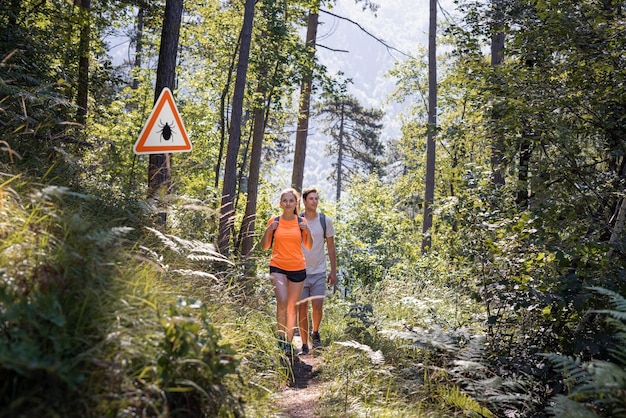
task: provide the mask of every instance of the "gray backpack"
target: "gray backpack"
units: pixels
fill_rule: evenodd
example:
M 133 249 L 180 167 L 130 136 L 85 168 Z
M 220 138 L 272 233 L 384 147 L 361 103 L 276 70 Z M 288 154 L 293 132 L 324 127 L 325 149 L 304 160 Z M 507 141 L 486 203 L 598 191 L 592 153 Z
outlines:
M 327 226 L 326 223 L 326 217 L 323 212 L 319 212 L 320 221 L 323 231 L 323 237 L 325 241 L 327 236 L 326 233 Z M 304 218 L 305 214 L 303 211 L 300 215 Z

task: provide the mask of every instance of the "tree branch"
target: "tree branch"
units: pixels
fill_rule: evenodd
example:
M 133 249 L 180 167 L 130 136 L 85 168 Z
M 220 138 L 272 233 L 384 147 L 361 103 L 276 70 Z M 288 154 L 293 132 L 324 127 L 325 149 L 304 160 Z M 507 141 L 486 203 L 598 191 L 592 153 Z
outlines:
M 320 8 L 320 12 L 322 12 L 337 18 L 340 19 L 345 20 L 351 23 L 359 28 L 363 32 L 374 39 L 379 43 L 385 47 L 389 51 L 395 51 L 403 55 L 408 58 L 412 58 L 414 59 L 411 55 L 399 50 L 396 48 L 390 45 L 385 41 L 383 39 L 379 38 L 371 33 L 358 23 L 348 18 L 338 15 L 326 10 Z
M 322 48 L 335 52 L 340 52 L 349 53 L 349 51 L 348 50 L 336 49 L 332 48 L 319 44 L 318 44 L 315 46 Z

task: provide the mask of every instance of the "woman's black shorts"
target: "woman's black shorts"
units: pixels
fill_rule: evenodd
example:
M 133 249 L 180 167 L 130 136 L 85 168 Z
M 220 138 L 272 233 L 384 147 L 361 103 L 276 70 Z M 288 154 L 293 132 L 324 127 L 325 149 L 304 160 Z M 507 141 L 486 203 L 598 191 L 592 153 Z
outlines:
M 307 276 L 306 275 L 306 269 L 301 270 L 297 271 L 287 271 L 274 266 L 270 266 L 270 273 L 280 273 L 286 275 L 287 279 L 292 282 L 301 282 L 305 280 Z

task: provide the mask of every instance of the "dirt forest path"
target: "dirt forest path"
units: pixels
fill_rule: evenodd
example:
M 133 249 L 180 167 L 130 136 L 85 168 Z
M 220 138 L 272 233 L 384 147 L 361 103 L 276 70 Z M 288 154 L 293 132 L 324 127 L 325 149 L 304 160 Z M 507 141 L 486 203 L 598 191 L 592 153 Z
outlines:
M 317 416 L 317 407 L 322 391 L 322 383 L 319 379 L 319 368 L 323 363 L 321 354 L 312 350 L 307 356 L 294 356 L 292 363 L 293 376 L 287 387 L 278 393 L 276 403 L 282 412 L 276 417 L 285 418 L 312 418 Z M 297 335 L 293 341 L 295 347 L 300 347 L 300 339 Z

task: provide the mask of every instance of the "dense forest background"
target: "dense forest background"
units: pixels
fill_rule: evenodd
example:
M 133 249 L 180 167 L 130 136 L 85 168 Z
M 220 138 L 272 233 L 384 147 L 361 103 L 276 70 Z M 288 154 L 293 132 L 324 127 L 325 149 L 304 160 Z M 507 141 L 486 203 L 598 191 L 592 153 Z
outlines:
M 350 92 L 350 74 L 331 75 L 315 59 L 315 43 L 303 36 L 322 10 L 332 10 L 332 0 L 172 1 L 6 0 L 0 8 L 0 417 L 271 416 L 277 413 L 271 397 L 290 377 L 274 339 L 273 295 L 267 279 L 267 254 L 258 247 L 258 235 L 276 208 L 281 185 L 271 182 L 277 161 L 294 161 L 291 183 L 300 189 L 307 137 L 291 138 L 313 119 L 325 127 L 336 189 L 322 191 L 323 208 L 335 221 L 341 288 L 329 297 L 323 328 L 326 388 L 319 416 L 626 417 L 626 237 L 626 6 L 623 1 L 501 0 L 456 3 L 458 19 L 439 22 L 437 43 L 445 53 L 437 55 L 436 127 L 430 121 L 429 59 L 426 47 L 397 64 L 391 74 L 398 82 L 391 100 L 410 103 L 399 138 L 380 141 L 382 110 L 364 107 Z M 194 151 L 157 156 L 133 155 L 132 148 L 162 86 L 171 87 Z M 113 66 L 104 39 L 122 31 L 133 41 L 133 60 Z M 434 161 L 434 201 L 428 202 L 426 171 Z M 436 159 L 427 162 L 428 137 L 434 139 Z M 365 14 L 375 12 L 377 4 L 361 0 Z M 175 62 L 173 71 L 162 73 L 166 59 Z

